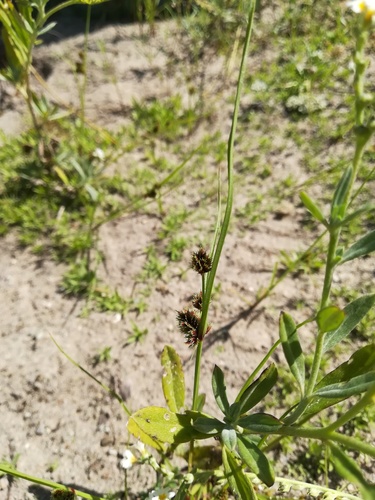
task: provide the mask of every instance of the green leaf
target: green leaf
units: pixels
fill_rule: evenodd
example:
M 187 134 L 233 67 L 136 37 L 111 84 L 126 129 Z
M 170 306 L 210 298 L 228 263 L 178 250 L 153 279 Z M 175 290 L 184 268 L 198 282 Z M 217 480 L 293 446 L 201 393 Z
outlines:
M 327 222 L 323 214 L 314 201 L 308 196 L 306 192 L 302 191 L 300 194 L 300 198 L 303 204 L 307 210 L 311 213 L 313 217 L 324 225 L 327 226 Z
M 243 471 L 241 466 L 237 462 L 233 454 L 223 445 L 222 453 L 223 463 L 225 472 L 228 478 L 229 484 L 233 491 L 238 495 L 241 500 L 258 500 L 250 481 Z
M 339 475 L 349 482 L 357 485 L 361 493 L 363 500 L 374 500 L 375 496 L 375 485 L 369 483 L 364 477 L 356 462 L 342 451 L 338 446 L 330 442 L 329 444 L 331 451 L 331 458 L 335 468 Z
M 279 333 L 285 357 L 293 375 L 298 383 L 302 395 L 304 394 L 305 374 L 305 362 L 304 357 L 298 336 L 296 325 L 291 316 L 286 313 L 282 312 L 279 319 Z
M 174 443 L 175 437 L 183 428 L 178 419 L 176 414 L 164 408 L 151 406 L 142 409 L 138 411 L 130 417 L 127 426 L 128 430 L 138 439 L 142 441 L 144 444 L 149 445 L 162 452 L 164 449 L 164 443 Z
M 354 395 L 360 394 L 366 391 L 375 385 L 375 370 L 352 378 L 348 381 L 329 385 L 315 391 L 313 396 L 317 396 L 329 398 L 336 398 L 345 399 Z
M 221 432 L 221 438 L 222 442 L 229 450 L 234 451 L 237 445 L 237 436 L 236 432 L 233 428 L 229 427 L 225 427 Z
M 273 362 L 268 368 L 264 370 L 257 380 L 254 381 L 244 392 L 240 391 L 236 399 L 235 403 L 239 403 L 236 406 L 232 405 L 234 412 L 238 415 L 235 415 L 237 418 L 248 411 L 261 401 L 262 401 L 276 383 L 278 375 L 277 368 Z
M 55 22 L 51 22 L 49 23 L 40 29 L 40 31 L 38 31 L 38 37 L 41 36 L 49 31 L 55 27 L 57 23 Z
M 165 346 L 161 356 L 161 363 L 164 369 L 162 380 L 163 393 L 167 404 L 170 410 L 176 413 L 184 407 L 185 399 L 185 386 L 184 375 L 181 360 L 179 356 L 173 348 L 169 346 Z
M 364 295 L 353 301 L 344 308 L 345 318 L 339 327 L 325 336 L 323 343 L 323 352 L 334 347 L 338 343 L 351 333 L 351 332 L 363 318 L 375 303 L 375 293 L 370 295 Z
M 224 374 L 222 370 L 216 365 L 215 365 L 212 376 L 212 387 L 214 396 L 217 404 L 221 411 L 226 415 L 227 415 L 229 408 L 229 404 L 226 393 L 226 388 L 224 378 Z
M 266 434 L 275 432 L 282 427 L 282 423 L 276 418 L 271 415 L 263 413 L 258 413 L 243 417 L 238 421 L 238 425 L 252 433 Z
M 347 250 L 344 253 L 339 263 L 342 264 L 349 261 L 369 254 L 375 250 L 375 230 L 362 237 Z
M 205 404 L 206 398 L 206 394 L 202 393 L 198 395 L 197 402 L 197 411 L 201 412 L 203 409 Z
M 349 360 L 342 364 L 334 370 L 326 375 L 317 385 L 315 389 L 318 390 L 333 384 L 348 381 L 355 377 L 375 370 L 375 344 L 370 344 L 360 349 L 351 356 Z M 342 400 L 344 398 L 323 398 L 317 397 L 308 406 L 306 410 L 306 414 L 312 414 L 317 413 L 330 406 L 334 405 Z
M 325 333 L 330 331 L 335 330 L 342 324 L 345 318 L 345 312 L 339 308 L 335 306 L 329 306 L 320 310 L 317 315 L 316 319 L 320 332 Z
M 218 435 L 226 426 L 224 423 L 217 419 L 209 416 L 201 416 L 194 420 L 192 425 L 194 429 L 203 434 L 208 435 Z
M 333 199 L 331 207 L 331 221 L 334 222 L 338 220 L 342 220 L 344 215 L 345 207 L 344 205 L 347 194 L 350 187 L 350 182 L 352 175 L 352 168 L 350 165 L 345 171 L 342 176 L 337 186 Z
M 175 496 L 174 497 L 175 500 L 185 500 L 187 496 L 187 493 L 189 489 L 190 485 L 183 481 L 180 486 Z
M 199 412 L 188 411 L 183 414 L 177 414 L 164 408 L 152 406 L 142 409 L 131 415 L 127 425 L 128 429 L 136 438 L 162 452 L 165 448 L 163 443 L 178 444 L 189 442 L 193 439 L 206 439 L 207 435 L 200 432 L 193 427 L 194 422 L 200 418 L 210 418 Z
M 344 220 L 339 222 L 338 226 L 344 225 L 353 220 L 354 220 L 360 216 L 365 213 L 369 213 L 375 210 L 375 205 L 370 203 L 367 203 L 359 209 L 351 213 L 344 218 Z
M 265 484 L 270 487 L 274 484 L 275 478 L 274 472 L 272 467 L 266 456 L 264 454 L 256 445 L 253 441 L 246 436 L 238 435 L 238 451 L 240 456 L 243 461 L 256 476 Z

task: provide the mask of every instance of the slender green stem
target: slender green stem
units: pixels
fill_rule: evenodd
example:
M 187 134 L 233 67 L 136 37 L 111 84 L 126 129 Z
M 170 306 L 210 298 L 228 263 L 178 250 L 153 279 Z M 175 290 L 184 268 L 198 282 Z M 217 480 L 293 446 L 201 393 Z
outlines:
M 375 458 L 375 447 L 357 439 L 333 431 L 329 431 L 329 428 L 303 428 L 292 426 L 283 426 L 282 428 L 268 433 L 280 436 L 298 437 L 323 441 L 334 441 L 340 443 L 349 448 L 366 454 L 374 458 Z M 263 451 L 268 450 L 267 446 Z
M 6 474 L 16 477 L 21 478 L 25 480 L 51 488 L 55 489 L 59 489 L 67 491 L 71 491 L 71 489 L 65 485 L 33 476 L 26 474 L 15 469 L 5 464 L 0 464 L 0 470 Z M 85 493 L 75 489 L 75 494 L 80 497 L 91 500 L 105 500 L 104 498 L 89 494 L 90 493 Z
M 83 3 L 78 0 L 67 0 L 67 1 L 56 6 L 48 11 L 45 15 L 43 19 L 43 24 L 52 16 L 61 10 L 73 5 Z
M 298 498 L 302 498 L 301 491 L 304 489 L 311 491 L 311 489 L 324 495 L 329 495 L 329 498 L 338 498 L 338 492 L 327 487 L 325 487 L 298 480 L 282 477 L 275 476 L 275 483 L 285 486 L 285 491 L 289 491 L 290 489 L 294 489 L 298 491 Z M 361 500 L 358 496 L 350 495 L 352 494 L 345 493 L 345 499 L 350 500 Z M 246 473 L 250 480 L 255 481 L 259 481 L 256 475 L 252 473 Z
M 197 404 L 199 393 L 200 378 L 201 366 L 201 362 L 203 346 L 203 342 L 202 340 L 198 342 L 198 343 L 196 351 L 195 362 L 194 383 L 193 394 L 193 398 L 192 409 L 194 412 L 197 408 Z
M 361 28 L 357 36 L 357 43 L 355 57 L 356 70 L 354 81 L 355 103 L 356 142 L 351 175 L 349 181 L 349 185 L 343 200 L 343 208 L 341 214 L 341 220 L 344 218 L 348 207 L 350 205 L 353 188 L 366 146 L 373 133 L 372 127 L 365 126 L 365 115 L 366 107 L 369 102 L 369 97 L 365 93 L 365 72 L 367 65 L 365 57 L 365 47 L 368 36 L 368 26 L 364 20 L 364 24 Z M 337 250 L 341 235 L 342 225 L 335 226 L 335 221 L 331 220 L 332 224 L 329 230 L 329 236 L 330 234 L 322 295 L 320 305 L 320 309 L 326 307 L 329 303 L 334 270 L 337 264 Z M 317 339 L 309 382 L 306 393 L 307 396 L 311 395 L 316 384 L 320 368 L 323 350 L 324 333 L 319 332 Z M 296 408 L 303 412 L 303 404 Z
M 206 292 L 202 306 L 202 313 L 200 326 L 201 334 L 206 331 L 208 319 L 208 311 L 217 270 L 225 240 L 227 234 L 231 216 L 233 203 L 233 191 L 234 187 L 233 176 L 234 152 L 234 143 L 240 105 L 240 100 L 245 72 L 245 67 L 247 62 L 255 8 L 255 2 L 252 1 L 250 9 L 243 52 L 240 67 L 235 100 L 231 129 L 228 141 L 227 161 L 228 185 L 227 201 L 223 220 L 221 225 L 221 229 L 216 248 L 215 249 L 212 261 L 212 268 L 208 276 Z

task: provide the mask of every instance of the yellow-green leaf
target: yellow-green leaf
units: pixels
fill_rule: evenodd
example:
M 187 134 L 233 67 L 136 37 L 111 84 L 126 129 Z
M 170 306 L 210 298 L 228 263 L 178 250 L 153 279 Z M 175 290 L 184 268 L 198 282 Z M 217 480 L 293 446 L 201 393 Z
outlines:
M 128 429 L 134 436 L 145 444 L 149 445 L 160 451 L 164 451 L 164 444 L 166 443 L 173 444 L 175 437 L 183 428 L 176 414 L 164 408 L 151 406 L 142 409 L 138 411 L 130 417 L 127 425 Z
M 320 331 L 324 333 L 335 330 L 342 324 L 345 318 L 345 312 L 336 306 L 329 306 L 319 311 L 316 318 L 317 323 Z
M 170 410 L 176 413 L 184 407 L 185 397 L 185 386 L 184 375 L 181 360 L 179 356 L 173 348 L 169 346 L 165 346 L 162 353 L 161 362 L 164 369 L 162 380 L 163 393 L 167 404 Z

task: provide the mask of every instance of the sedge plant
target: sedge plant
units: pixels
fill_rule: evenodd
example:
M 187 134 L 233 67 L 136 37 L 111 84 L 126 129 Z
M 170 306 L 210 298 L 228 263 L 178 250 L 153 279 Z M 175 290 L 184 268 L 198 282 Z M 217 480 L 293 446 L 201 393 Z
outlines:
M 298 324 L 287 311 L 280 312 L 278 339 L 240 388 L 234 401 L 229 401 L 226 390 L 225 373 L 218 365 L 212 371 L 212 392 L 222 418 L 217 418 L 204 411 L 205 395 L 200 392 L 200 375 L 206 337 L 212 329 L 209 323 L 210 304 L 216 276 L 231 217 L 234 193 L 233 172 L 235 135 L 242 86 L 249 47 L 254 14 L 254 1 L 251 5 L 237 87 L 231 131 L 228 143 L 228 177 L 226 204 L 223 215 L 219 206 L 215 233 L 210 252 L 201 247 L 193 253 L 191 265 L 200 277 L 201 287 L 193 298 L 191 307 L 177 312 L 177 323 L 187 345 L 194 350 L 195 368 L 191 404 L 186 403 L 184 373 L 180 357 L 172 347 L 166 345 L 160 359 L 164 370 L 162 381 L 166 407 L 149 406 L 133 413 L 113 391 L 100 384 L 119 400 L 128 416 L 128 430 L 139 442 L 134 453 L 127 449 L 121 464 L 125 472 L 136 463 L 152 465 L 157 474 L 157 483 L 147 498 L 174 498 L 178 500 L 210 498 L 221 499 L 236 497 L 245 500 L 269 499 L 267 489 L 279 484 L 285 490 L 307 490 L 309 495 L 335 499 L 339 498 L 373 500 L 375 496 L 375 485 L 370 483 L 351 456 L 352 452 L 375 459 L 375 445 L 345 434 L 342 429 L 375 401 L 375 344 L 371 342 L 352 353 L 349 359 L 324 376 L 322 366 L 333 348 L 346 339 L 375 304 L 375 294 L 359 295 L 342 310 L 332 301 L 333 274 L 338 267 L 375 251 L 375 231 L 371 231 L 352 243 L 343 240 L 342 234 L 349 222 L 370 210 L 368 205 L 353 208 L 359 192 L 356 182 L 364 153 L 375 130 L 373 115 L 374 96 L 367 92 L 365 82 L 367 63 L 365 51 L 367 39 L 373 28 L 375 11 L 374 2 L 353 1 L 349 4 L 358 15 L 354 88 L 355 98 L 354 151 L 353 161 L 344 171 L 333 193 L 328 214 L 305 191 L 300 194 L 301 201 L 310 214 L 323 227 L 319 240 L 326 241 L 325 268 L 320 300 L 311 316 Z M 275 446 L 285 438 L 322 442 L 327 461 L 331 461 L 339 476 L 356 486 L 359 494 L 343 493 L 321 485 L 275 475 L 270 454 Z M 255 409 L 278 384 L 278 370 L 271 356 L 278 350 L 282 350 L 296 389 L 293 404 L 278 417 Z M 0 471 L 54 488 L 51 498 L 98 498 L 18 471 L 8 464 L 0 464 Z M 315 334 L 313 352 L 304 352 L 300 340 L 301 333 L 308 324 Z M 322 426 L 317 419 L 327 409 L 336 411 L 337 419 Z M 186 468 L 176 467 L 171 458 L 176 452 L 186 460 Z M 151 447 L 161 455 L 159 461 L 145 447 Z M 351 403 L 347 407 L 340 404 L 347 400 Z M 312 354 L 311 366 L 306 360 Z

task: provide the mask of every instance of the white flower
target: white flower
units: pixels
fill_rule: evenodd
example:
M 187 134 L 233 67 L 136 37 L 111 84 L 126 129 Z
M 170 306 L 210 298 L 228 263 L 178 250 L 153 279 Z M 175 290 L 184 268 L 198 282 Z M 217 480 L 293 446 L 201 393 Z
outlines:
M 355 13 L 364 13 L 367 18 L 371 18 L 375 13 L 375 0 L 351 0 L 347 1 L 347 6 L 351 8 Z
M 175 493 L 170 491 L 166 489 L 160 489 L 158 490 L 153 490 L 150 495 L 149 494 L 148 500 L 165 500 L 173 498 L 175 495 Z
M 96 148 L 91 155 L 101 161 L 104 161 L 105 157 L 105 155 L 104 151 L 100 148 Z
M 120 467 L 126 470 L 131 468 L 133 465 L 133 464 L 137 462 L 137 460 L 133 453 L 129 450 L 125 450 L 125 451 L 123 454 L 123 458 L 120 462 Z
M 149 454 L 145 448 L 144 442 L 138 441 L 134 446 L 141 455 L 142 458 L 148 457 Z

